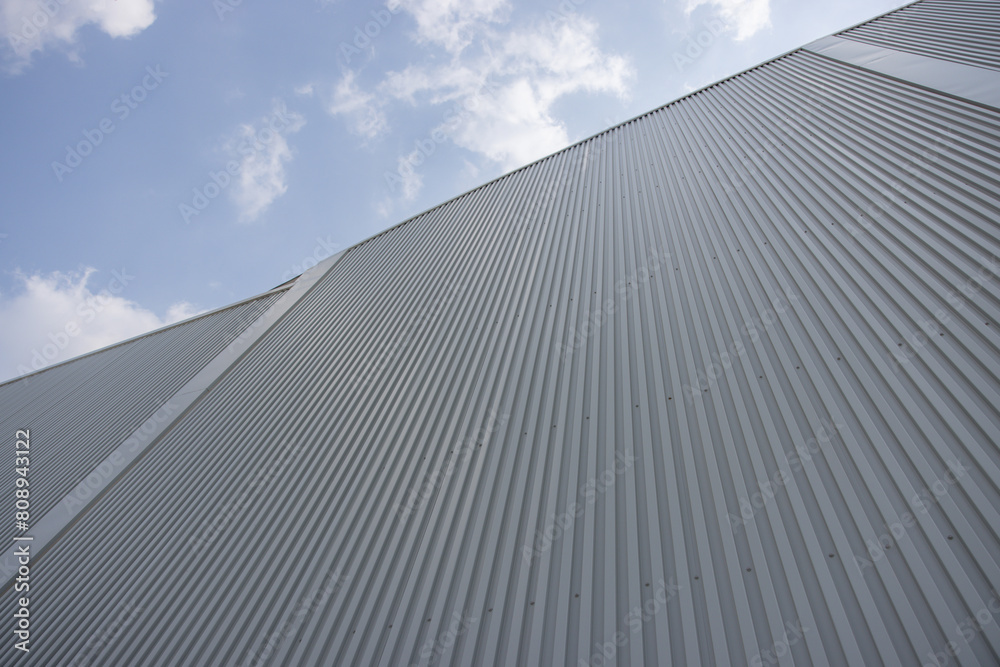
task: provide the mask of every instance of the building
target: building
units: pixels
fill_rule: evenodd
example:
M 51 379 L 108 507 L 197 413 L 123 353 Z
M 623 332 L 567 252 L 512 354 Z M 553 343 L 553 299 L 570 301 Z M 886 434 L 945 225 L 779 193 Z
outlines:
M 30 655 L 4 642 L 0 663 L 50 665 L 464 664 L 683 665 L 998 664 L 1000 648 L 1000 3 L 981 0 L 923 0 L 728 78 L 475 189 L 358 244 L 270 292 L 0 386 L 2 433 L 30 430 Z M 19 531 L 7 528 L 2 615 L 16 627 Z M 5 488 L 13 488 L 16 462 L 9 446 Z

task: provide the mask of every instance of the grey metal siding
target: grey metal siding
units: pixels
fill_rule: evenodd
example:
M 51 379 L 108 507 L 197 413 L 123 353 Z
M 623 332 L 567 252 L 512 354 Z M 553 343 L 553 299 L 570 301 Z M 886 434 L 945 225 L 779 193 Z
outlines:
M 995 664 L 1000 658 L 1000 323 L 1000 113 L 800 51 L 666 106 L 461 196 L 353 248 L 37 564 L 37 649 L 25 663 L 176 664 L 601 664 L 678 664 L 922 664 L 955 640 L 957 664 Z M 968 618 L 989 617 L 967 637 Z M 0 601 L 4 616 L 13 612 L 9 594 Z M 14 660 L 13 648 L 2 646 L 0 661 Z
M 996 70 L 1000 70 L 1000 44 L 997 39 L 1000 28 L 1000 3 L 995 0 L 922 0 L 877 19 L 838 34 L 838 36 L 875 45 Z
M 186 381 L 235 338 L 280 295 L 280 291 L 111 347 L 25 377 L 0 384 L 0 432 L 13 435 L 16 429 L 34 426 L 33 436 L 38 444 L 31 452 L 31 514 L 39 518 L 72 490 L 108 453 L 148 419 L 156 421 L 176 417 L 160 407 Z M 3 452 L 4 470 L 0 484 L 4 488 L 14 488 L 14 451 L 9 447 Z M 2 536 L 7 543 L 14 533 L 13 525 L 4 525 Z

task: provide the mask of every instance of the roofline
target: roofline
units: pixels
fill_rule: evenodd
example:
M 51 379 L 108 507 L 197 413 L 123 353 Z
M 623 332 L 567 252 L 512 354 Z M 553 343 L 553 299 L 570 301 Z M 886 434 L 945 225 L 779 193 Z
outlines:
M 13 383 L 25 380 L 39 374 L 78 360 L 107 351 L 118 346 L 124 345 L 161 332 L 234 308 L 270 295 L 287 291 L 298 278 L 267 291 L 224 306 L 219 307 L 164 326 L 143 333 L 73 357 L 44 367 L 35 371 L 0 382 L 0 388 Z
M 805 49 L 808 44 L 804 44 L 778 55 L 767 59 L 752 66 L 716 81 L 652 109 L 637 115 L 562 148 L 545 156 L 496 177 L 396 223 L 344 249 L 349 250 L 369 242 L 389 232 L 477 191 L 523 170 L 527 169 L 597 138 L 598 137 L 699 94 L 711 88 L 731 80 Z M 826 36 L 837 35 L 877 20 L 923 1 L 924 0 L 912 0 L 912 1 L 883 13 L 835 31 Z
M 808 44 L 797 47 L 693 91 L 659 106 L 623 121 L 522 166 L 505 173 L 409 217 L 343 249 L 339 254 L 343 254 L 447 205 L 523 170 L 527 169 L 647 116 L 662 110 L 714 87 L 805 49 Z M 28 374 L 22 375 L 0 383 L 0 387 L 25 379 L 59 366 L 166 330 L 243 304 L 271 294 L 289 289 L 306 271 L 294 278 L 270 290 L 242 300 L 133 337 L 51 365 Z M 913 1 L 845 28 L 839 29 L 827 36 L 840 34 L 884 17 L 918 3 L 923 0 Z

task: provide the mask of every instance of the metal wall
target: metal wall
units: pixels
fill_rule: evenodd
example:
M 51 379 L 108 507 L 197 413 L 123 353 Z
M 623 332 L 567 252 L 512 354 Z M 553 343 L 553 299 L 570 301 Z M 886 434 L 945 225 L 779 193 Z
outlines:
M 1000 3 L 995 0 L 922 0 L 878 19 L 838 34 L 838 36 L 878 46 L 996 70 L 1000 68 L 1000 44 L 997 39 L 1000 28 Z
M 176 417 L 164 402 L 181 386 L 252 323 L 282 293 L 276 292 L 179 324 L 0 385 L 0 433 L 13 435 L 16 429 L 30 427 L 39 446 L 32 448 L 30 459 L 31 507 L 33 516 L 41 517 L 87 476 L 104 457 L 147 420 L 158 422 Z M 13 447 L 3 451 L 2 488 L 13 488 L 15 474 Z M 14 533 L 13 524 L 4 526 L 3 538 L 8 542 Z
M 1000 657 L 1000 289 L 1000 112 L 799 51 L 673 103 L 472 191 L 351 249 L 152 449 L 37 562 L 35 647 L 26 664 L 764 664 L 995 664 Z M 13 662 L 15 650 L 5 643 L 0 662 Z M 4 616 L 13 612 L 9 589 L 1 601 Z

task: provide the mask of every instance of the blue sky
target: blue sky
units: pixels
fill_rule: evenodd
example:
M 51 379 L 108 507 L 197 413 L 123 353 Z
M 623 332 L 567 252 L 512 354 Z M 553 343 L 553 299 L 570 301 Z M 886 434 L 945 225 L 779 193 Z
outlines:
M 785 51 L 903 4 L 885 0 L 849 0 L 821 5 L 800 0 L 645 0 L 627 4 L 577 0 L 395 0 L 385 2 L 303 0 L 283 4 L 244 0 L 206 0 L 195 3 L 142 0 L 0 0 L 0 335 L 0 381 L 273 288 L 331 254 L 492 178 Z

